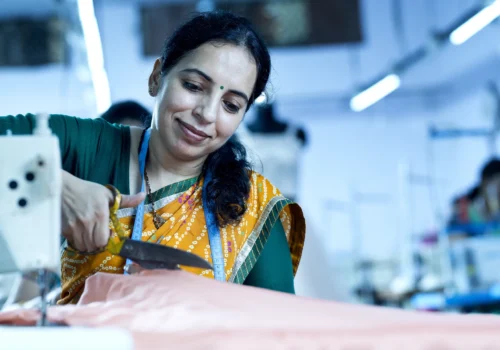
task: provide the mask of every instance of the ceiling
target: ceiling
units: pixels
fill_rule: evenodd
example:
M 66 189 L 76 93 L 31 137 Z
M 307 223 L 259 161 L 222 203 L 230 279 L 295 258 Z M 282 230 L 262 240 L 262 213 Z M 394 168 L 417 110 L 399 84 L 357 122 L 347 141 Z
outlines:
M 324 93 L 346 97 L 359 87 L 369 83 L 391 69 L 393 64 L 420 47 L 429 43 L 432 32 L 444 30 L 464 14 L 479 5 L 481 0 L 361 0 L 364 41 L 361 45 L 342 45 L 323 48 L 278 50 L 274 53 L 279 64 L 288 64 L 293 65 L 304 58 L 316 63 L 304 64 L 304 67 L 319 74 L 325 69 L 341 72 L 324 84 L 329 84 L 330 88 L 323 89 Z M 449 46 L 436 52 L 412 68 L 404 74 L 401 90 L 407 92 L 427 90 L 436 93 L 436 88 L 461 85 L 480 84 L 479 77 L 488 79 L 487 71 L 497 71 L 497 67 L 488 66 L 498 63 L 497 57 L 500 50 L 495 45 L 500 34 L 500 27 L 494 23 L 460 47 Z M 0 17 L 27 15 L 37 16 L 56 12 L 58 0 L 0 0 Z M 96 7 L 107 4 L 159 2 L 178 2 L 182 0 L 95 0 Z M 287 78 L 283 77 L 284 84 Z

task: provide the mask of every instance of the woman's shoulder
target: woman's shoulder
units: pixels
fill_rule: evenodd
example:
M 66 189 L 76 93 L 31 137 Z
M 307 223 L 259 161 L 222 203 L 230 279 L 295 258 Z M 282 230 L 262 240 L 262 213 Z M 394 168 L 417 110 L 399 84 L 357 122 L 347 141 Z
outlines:
M 276 194 L 281 195 L 281 193 L 279 190 L 267 177 L 260 173 L 254 170 L 250 170 L 249 173 L 250 180 L 251 182 L 251 186 L 254 187 L 254 186 L 261 187 L 264 185 L 271 187 Z
M 261 174 L 253 170 L 250 174 L 251 187 L 249 196 L 247 201 L 248 215 L 258 218 L 262 218 L 275 217 L 283 215 L 296 222 L 300 227 L 299 231 L 302 231 L 305 226 L 303 214 L 300 205 L 283 195 L 280 191 L 271 181 Z M 290 228 L 289 221 L 285 230 L 288 236 Z M 287 221 L 283 217 L 281 221 Z
M 249 200 L 256 201 L 262 206 L 270 202 L 285 201 L 291 203 L 292 201 L 284 196 L 280 190 L 270 180 L 260 173 L 252 170 L 250 173 L 250 184 L 251 186 L 250 191 Z
M 250 193 L 247 203 L 247 212 L 246 217 L 248 222 L 255 222 L 255 227 L 260 227 L 260 232 L 264 233 L 264 237 L 268 237 L 272 229 L 278 221 L 280 222 L 289 244 L 295 274 L 299 263 L 305 236 L 305 221 L 301 207 L 296 203 L 285 197 L 275 185 L 268 179 L 258 172 L 252 171 L 250 175 L 251 186 Z
M 126 148 L 130 143 L 130 127 L 117 124 L 111 124 L 100 118 L 89 118 L 72 116 L 57 114 L 50 114 L 49 123 L 54 133 L 59 136 L 60 140 L 69 147 L 73 146 L 79 149 L 86 149 L 104 152 L 115 149 L 121 145 Z

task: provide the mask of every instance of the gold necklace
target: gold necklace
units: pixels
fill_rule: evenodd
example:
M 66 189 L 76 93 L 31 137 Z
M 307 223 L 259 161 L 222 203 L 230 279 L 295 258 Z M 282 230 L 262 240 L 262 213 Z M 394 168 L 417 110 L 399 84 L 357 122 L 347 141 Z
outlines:
M 153 198 L 149 181 L 148 175 L 146 169 L 144 169 L 144 172 L 146 184 L 147 194 L 152 207 L 153 219 L 154 224 L 157 230 L 167 221 L 160 216 L 159 216 L 156 211 L 154 205 Z

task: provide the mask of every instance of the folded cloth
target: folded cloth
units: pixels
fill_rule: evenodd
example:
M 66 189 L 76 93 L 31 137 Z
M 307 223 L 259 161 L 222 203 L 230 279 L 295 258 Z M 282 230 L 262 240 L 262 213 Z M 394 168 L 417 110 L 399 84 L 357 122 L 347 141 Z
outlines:
M 147 271 L 137 275 L 118 275 L 99 273 L 89 278 L 79 304 L 53 307 L 49 308 L 49 319 L 54 322 L 64 323 L 74 326 L 107 327 L 111 326 L 125 328 L 133 334 L 137 349 L 161 348 L 166 349 L 358 349 L 368 350 L 389 349 L 419 350 L 482 349 L 500 349 L 500 317 L 488 315 L 437 314 L 332 302 L 305 298 L 261 289 L 215 281 L 181 271 Z M 34 309 L 0 313 L 0 324 L 25 324 L 34 323 L 38 316 Z

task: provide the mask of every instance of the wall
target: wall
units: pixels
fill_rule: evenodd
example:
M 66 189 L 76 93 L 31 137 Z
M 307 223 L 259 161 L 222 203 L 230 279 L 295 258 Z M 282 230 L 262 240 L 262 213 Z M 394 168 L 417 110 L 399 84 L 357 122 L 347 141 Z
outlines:
M 57 113 L 87 117 L 94 117 L 93 109 L 84 103 L 85 99 L 91 100 L 92 96 L 83 96 L 84 85 L 77 79 L 74 71 L 61 65 L 53 65 L 41 67 L 8 69 L 4 68 L 0 68 L 0 82 L 2 86 L 0 94 L 0 115 L 6 115 L 11 114 L 44 112 Z

